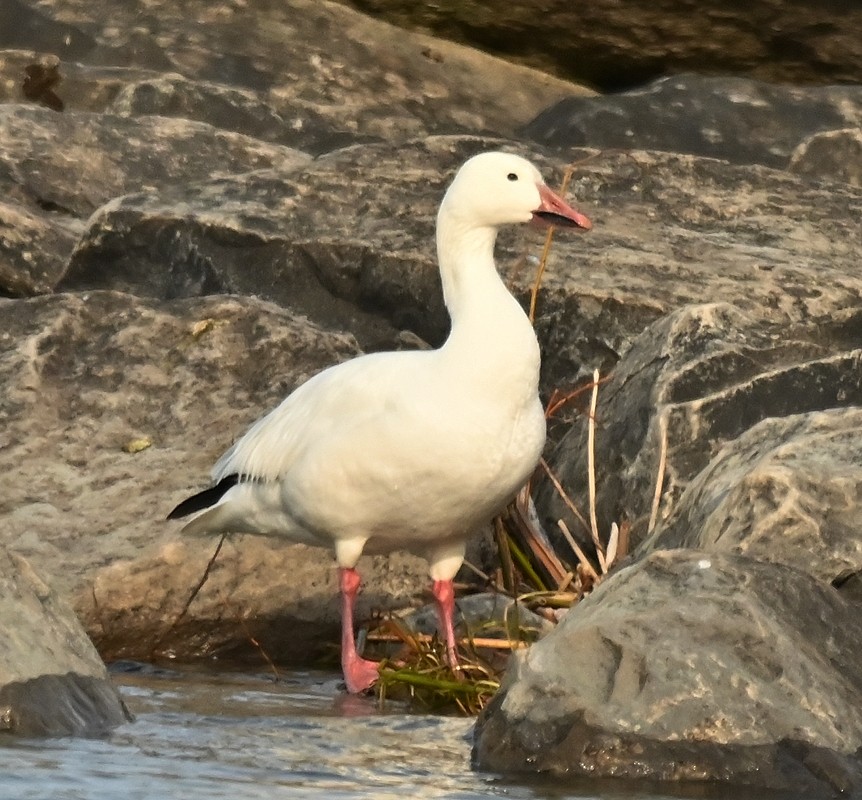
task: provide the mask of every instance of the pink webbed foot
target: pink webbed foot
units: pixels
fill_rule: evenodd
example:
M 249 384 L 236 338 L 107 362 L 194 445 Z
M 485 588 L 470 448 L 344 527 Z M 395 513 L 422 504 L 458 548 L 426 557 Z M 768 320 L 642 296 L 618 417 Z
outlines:
M 361 693 L 373 687 L 379 678 L 379 663 L 357 656 L 352 659 L 342 659 L 342 669 L 347 691 L 353 694 Z

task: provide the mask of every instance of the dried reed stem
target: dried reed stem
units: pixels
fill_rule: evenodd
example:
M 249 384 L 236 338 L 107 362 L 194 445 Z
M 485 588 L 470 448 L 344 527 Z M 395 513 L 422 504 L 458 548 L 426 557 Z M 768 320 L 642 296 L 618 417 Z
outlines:
M 212 568 L 228 535 L 223 533 L 216 547 L 205 568 L 204 572 L 196 585 L 190 594 L 183 607 L 171 624 L 158 638 L 153 645 L 151 651 L 154 655 L 161 644 L 174 630 L 187 613 L 190 606 L 208 579 Z
M 476 637 L 456 640 L 458 645 L 465 646 L 470 646 L 489 649 L 497 649 L 501 650 L 526 648 L 529 643 L 517 640 L 499 639 Z M 403 637 L 393 633 L 376 632 L 367 634 L 367 641 L 378 642 L 404 642 Z M 432 644 L 437 637 L 424 634 L 413 634 L 410 641 L 420 644 Z
M 603 574 L 607 572 L 607 566 L 604 556 L 604 549 L 599 536 L 596 507 L 595 451 L 595 427 L 599 380 L 599 370 L 595 369 L 593 375 L 593 388 L 591 398 L 588 422 L 588 480 L 589 502 L 590 530 L 600 567 Z
M 540 464 L 567 507 L 588 533 L 590 531 L 590 527 L 587 521 L 571 500 L 558 479 L 548 465 L 544 458 L 541 458 Z
M 659 461 L 654 494 L 652 504 L 650 517 L 647 531 L 647 535 L 652 533 L 657 522 L 663 486 L 666 463 L 668 440 L 668 422 L 666 414 L 662 414 L 659 419 L 660 444 Z
M 594 580 L 599 581 L 599 576 L 592 564 L 577 543 L 563 520 L 558 520 L 558 526 L 572 549 L 585 569 L 590 573 Z
M 554 226 L 548 228 L 539 264 L 531 293 L 529 312 L 529 318 L 531 322 L 535 322 L 535 316 L 538 294 L 547 264 L 547 260 L 549 256 L 554 234 Z M 566 169 L 559 192 L 560 196 L 564 196 L 576 166 L 572 165 Z

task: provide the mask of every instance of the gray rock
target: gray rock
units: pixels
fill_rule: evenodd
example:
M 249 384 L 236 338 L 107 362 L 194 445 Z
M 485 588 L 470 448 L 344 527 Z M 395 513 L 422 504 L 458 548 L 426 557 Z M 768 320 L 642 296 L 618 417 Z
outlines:
M 110 111 L 112 102 L 125 87 L 161 77 L 163 72 L 137 67 L 91 65 L 72 60 L 63 60 L 57 55 L 60 50 L 50 48 L 38 49 L 0 49 L 0 103 L 45 105 L 37 99 L 29 100 L 24 93 L 23 86 L 29 65 L 37 65 L 47 68 L 56 67 L 60 83 L 51 88 L 63 104 L 65 110 L 100 112 Z
M 650 0 L 598 0 L 589 4 L 550 4 L 543 0 L 512 3 L 500 0 L 471 3 L 445 2 L 418 4 L 405 0 L 350 0 L 350 4 L 396 23 L 480 47 L 610 91 L 639 84 L 662 75 L 686 71 L 741 74 L 782 83 L 859 83 L 862 79 L 862 44 L 857 34 L 862 27 L 862 10 L 852 3 L 832 2 L 813 6 L 801 0 L 757 0 L 743 4 L 681 0 L 657 3 Z
M 808 572 L 824 582 L 844 583 L 849 576 L 862 572 L 862 440 L 858 434 L 862 426 L 862 400 L 856 398 L 857 406 L 764 420 L 724 446 L 688 486 L 678 502 L 671 521 L 659 527 L 643 548 L 644 552 L 654 549 L 689 547 L 717 553 L 740 553 L 755 559 L 786 564 Z M 805 385 L 799 385 L 799 393 L 807 393 Z
M 80 234 L 84 228 L 83 222 L 70 217 L 62 218 L 51 212 L 13 202 L 0 202 L 0 296 L 27 296 L 51 292 L 65 271 L 68 259 Z
M 586 92 L 570 82 L 445 41 L 403 31 L 331 2 L 309 3 L 303 0 L 216 9 L 205 0 L 191 0 L 180 7 L 167 2 L 129 1 L 120 6 L 74 0 L 49 0 L 31 17 L 31 29 L 13 24 L 4 34 L 5 48 L 55 53 L 62 59 L 69 48 L 39 47 L 41 30 L 52 43 L 54 21 L 87 35 L 90 45 L 86 52 L 76 51 L 73 60 L 97 67 L 125 67 L 162 73 L 166 79 L 131 87 L 119 104 L 131 110 L 149 107 L 161 115 L 193 114 L 202 121 L 224 120 L 225 114 L 216 108 L 226 99 L 235 104 L 244 125 L 265 120 L 265 109 L 237 101 L 237 92 L 252 92 L 253 105 L 261 101 L 285 121 L 301 142 L 305 125 L 322 132 L 332 145 L 339 140 L 360 141 L 370 136 L 390 141 L 446 131 L 512 133 L 548 105 L 572 93 Z M 66 100 L 62 83 L 58 94 Z
M 798 571 L 737 556 L 687 551 L 655 552 L 636 565 L 617 572 L 567 614 L 557 629 L 516 660 L 499 693 L 479 718 L 475 732 L 473 758 L 478 768 L 511 772 L 549 772 L 573 780 L 579 776 L 719 784 L 794 792 L 794 796 L 829 797 L 842 792 L 856 797 L 862 790 L 862 775 L 857 756 L 862 740 L 862 712 L 857 701 L 862 689 L 862 671 L 857 655 L 862 628 L 857 609 L 847 604 L 835 590 Z
M 717 158 L 740 164 L 759 164 L 776 168 L 786 167 L 799 143 L 815 134 L 862 124 L 862 86 L 801 87 L 769 84 L 742 78 L 682 75 L 661 79 L 642 88 L 615 95 L 568 98 L 545 110 L 522 131 L 524 135 L 542 144 L 563 148 L 584 147 L 658 150 Z M 839 177 L 841 160 L 835 157 L 830 168 L 821 158 L 817 178 Z
M 475 137 L 432 137 L 416 143 L 355 146 L 321 157 L 303 170 L 267 171 L 128 197 L 107 205 L 92 218 L 60 286 L 67 289 L 114 288 L 161 298 L 218 291 L 253 292 L 304 313 L 328 327 L 339 318 L 368 350 L 394 346 L 399 331 L 407 328 L 432 344 L 440 344 L 449 328 L 440 293 L 433 242 L 433 221 L 447 179 L 466 157 L 489 147 L 526 151 L 517 142 Z M 607 154 L 589 160 L 577 169 L 570 194 L 597 225 L 588 235 L 562 231 L 555 236 L 539 301 L 537 326 L 545 353 L 543 373 L 546 388 L 568 388 L 584 364 L 610 367 L 643 329 L 663 314 L 706 297 L 720 299 L 779 324 L 827 320 L 839 309 L 858 304 L 862 295 L 856 243 L 862 239 L 862 191 L 841 184 L 813 186 L 786 173 L 687 156 L 634 152 Z M 545 233 L 521 228 L 503 232 L 497 258 L 517 294 L 527 300 Z M 535 151 L 529 154 L 554 184 L 562 163 Z
M 722 445 L 768 417 L 783 418 L 796 414 L 862 405 L 862 354 L 858 312 L 836 313 L 833 322 L 816 327 L 777 327 L 745 315 L 727 304 L 683 307 L 648 328 L 619 362 L 609 382 L 600 389 L 596 441 L 597 506 L 601 531 L 608 531 L 612 522 L 631 521 L 635 543 L 645 534 L 657 480 L 663 425 L 668 435 L 659 520 L 670 526 L 680 510 L 680 496 L 692 480 L 714 460 Z M 564 434 L 548 461 L 577 505 L 587 511 L 586 419 L 584 415 Z M 549 484 L 543 486 L 537 502 L 550 532 L 556 531 L 556 519 L 565 518 L 573 532 L 588 542 L 588 536 L 571 522 L 562 500 Z M 772 443 L 761 446 L 780 448 L 786 431 L 776 422 Z M 823 438 L 819 458 L 830 459 L 828 437 Z M 698 537 L 698 529 L 683 533 L 677 535 Z
M 814 179 L 827 180 L 842 180 L 854 186 L 862 186 L 862 127 L 857 127 L 830 131 L 814 134 L 797 146 L 793 153 L 788 167 L 791 171 Z
M 58 113 L 34 107 L 9 104 L 0 107 L 0 184 L 7 200 L 0 207 L 0 293 L 10 296 L 25 296 L 54 290 L 65 271 L 76 241 L 84 230 L 86 216 L 115 196 L 146 189 L 157 192 L 178 181 L 191 183 L 217 173 L 228 174 L 266 167 L 295 168 L 311 159 L 307 154 L 186 120 L 155 117 L 130 118 L 77 112 Z
M 0 4 L 0 48 L 25 48 L 55 53 L 69 59 L 83 58 L 97 44 L 93 38 L 80 28 L 57 19 L 49 12 L 37 9 L 19 0 L 3 0 Z
M 4 634 L 0 646 L 0 732 L 23 736 L 100 735 L 131 719 L 98 654 L 69 606 L 39 577 L 26 560 L 0 546 L 0 623 Z
M 178 75 L 166 75 L 130 82 L 124 86 L 111 103 L 110 112 L 126 116 L 157 115 L 202 121 L 219 129 L 233 131 L 267 142 L 275 143 L 316 154 L 376 138 L 369 135 L 339 127 L 344 121 L 325 114 L 317 103 L 294 98 L 288 103 L 259 92 L 208 82 L 192 81 Z
M 157 192 L 180 181 L 192 183 L 219 174 L 242 173 L 262 168 L 300 166 L 311 159 L 303 153 L 181 118 L 145 117 L 134 118 L 69 111 L 60 114 L 46 109 L 14 104 L 0 105 L 0 180 L 6 195 L 74 217 L 85 217 L 112 198 L 135 191 L 149 190 Z

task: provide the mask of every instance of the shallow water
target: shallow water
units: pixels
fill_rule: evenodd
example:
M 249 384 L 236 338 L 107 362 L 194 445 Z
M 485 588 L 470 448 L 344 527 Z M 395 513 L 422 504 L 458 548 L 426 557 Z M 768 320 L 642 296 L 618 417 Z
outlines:
M 459 800 L 494 797 L 528 800 L 543 798 L 582 800 L 659 800 L 660 796 L 635 793 L 574 793 L 562 787 L 516 784 L 500 777 L 471 771 L 469 764 L 471 719 L 408 714 L 402 706 L 390 705 L 382 713 L 371 699 L 348 697 L 340 691 L 338 677 L 328 673 L 293 672 L 277 683 L 265 676 L 242 674 L 203 674 L 136 667 L 113 674 L 136 720 L 103 739 L 66 739 L 20 741 L 0 748 L 0 795 L 6 800 L 221 800 L 277 800 L 281 798 L 399 798 L 452 798 Z

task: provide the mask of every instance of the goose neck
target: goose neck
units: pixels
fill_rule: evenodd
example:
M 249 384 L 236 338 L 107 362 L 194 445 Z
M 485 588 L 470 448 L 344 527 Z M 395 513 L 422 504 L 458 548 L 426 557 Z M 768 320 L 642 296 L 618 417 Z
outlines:
M 461 318 L 470 313 L 471 308 L 478 308 L 495 298 L 501 288 L 508 294 L 497 272 L 493 257 L 497 231 L 495 227 L 470 225 L 441 214 L 437 229 L 437 253 L 445 302 L 454 326 Z

